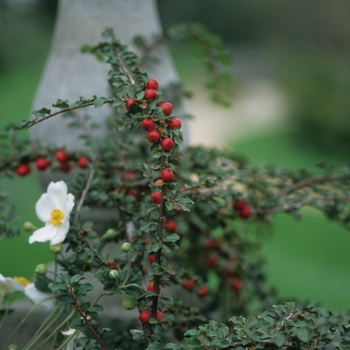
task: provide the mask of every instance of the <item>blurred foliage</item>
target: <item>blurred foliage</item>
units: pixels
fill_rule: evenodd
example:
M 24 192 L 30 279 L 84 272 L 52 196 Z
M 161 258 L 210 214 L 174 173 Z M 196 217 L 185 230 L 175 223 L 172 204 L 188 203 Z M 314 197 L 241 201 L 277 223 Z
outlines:
M 350 75 L 348 64 L 350 53 L 350 24 L 349 20 L 350 4 L 347 0 L 336 0 L 331 2 L 327 0 L 313 1 L 296 1 L 282 2 L 278 0 L 259 1 L 255 0 L 237 1 L 239 0 L 227 1 L 223 0 L 213 1 L 194 0 L 190 2 L 181 0 L 173 2 L 158 1 L 160 16 L 165 26 L 182 21 L 200 20 L 212 31 L 220 36 L 236 50 L 243 46 L 254 46 L 253 53 L 266 56 L 270 67 L 267 78 L 278 80 L 291 98 L 290 122 L 295 132 L 297 144 L 301 141 L 305 148 L 312 146 L 322 154 L 327 153 L 331 155 L 344 157 L 349 147 L 350 115 L 350 103 L 348 98 L 350 86 Z M 259 60 L 252 63 L 260 65 Z
M 31 1 L 0 0 L 0 70 L 0 76 L 7 73 L 18 63 L 22 64 L 31 60 L 36 60 L 36 57 L 45 55 L 51 35 L 52 30 L 56 13 L 57 0 L 45 1 L 47 0 Z
M 235 43 L 241 43 L 260 44 L 264 45 L 276 42 L 286 45 L 305 43 L 306 44 L 344 47 L 348 44 L 350 25 L 348 19 L 350 4 L 347 0 L 335 0 L 331 2 L 327 0 L 311 1 L 300 0 L 284 2 L 277 0 L 260 1 L 256 0 L 247 0 L 243 1 L 235 0 L 228 1 L 224 0 L 209 1 L 201 0 L 167 2 L 158 0 L 158 6 L 163 24 L 167 26 L 178 22 L 199 21 L 205 24 L 208 29 L 222 37 L 226 42 Z
M 286 88 L 291 97 L 291 107 L 290 118 L 294 131 L 297 140 L 302 142 L 307 145 L 313 147 L 324 154 L 336 154 L 345 159 L 346 159 L 350 145 L 350 101 L 349 97 L 350 93 L 350 68 L 345 60 L 345 57 L 338 59 L 338 64 L 333 64 L 325 55 L 322 57 L 316 53 L 307 57 L 296 57 L 289 70 L 284 73 L 285 83 Z

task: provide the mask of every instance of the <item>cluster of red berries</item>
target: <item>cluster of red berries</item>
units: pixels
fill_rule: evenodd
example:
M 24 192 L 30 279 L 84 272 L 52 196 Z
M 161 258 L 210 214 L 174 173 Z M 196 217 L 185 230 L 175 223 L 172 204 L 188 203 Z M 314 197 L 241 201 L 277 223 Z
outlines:
M 169 137 L 163 136 L 163 126 L 156 128 L 156 123 L 150 116 L 145 118 L 141 122 L 141 128 L 147 132 L 147 137 L 148 141 L 154 144 L 160 142 L 160 145 L 163 150 L 169 152 L 175 147 L 175 143 L 173 139 Z M 144 87 L 144 99 L 147 101 L 153 100 L 158 97 L 158 92 L 159 84 L 157 80 L 152 78 L 147 81 Z M 170 129 L 180 129 L 182 125 L 181 119 L 174 117 L 164 124 Z M 172 112 L 172 104 L 168 102 L 163 101 L 158 104 L 158 107 L 162 109 L 165 115 L 166 116 L 170 116 Z M 174 177 L 172 170 L 165 168 L 161 170 L 161 179 L 164 181 L 171 181 Z M 143 102 L 139 103 L 140 102 L 132 98 L 128 98 L 125 103 L 125 106 L 128 111 L 133 104 L 137 104 L 142 106 Z
M 194 289 L 195 289 L 195 281 L 191 278 L 187 277 L 183 279 L 182 284 L 183 289 L 190 291 Z M 209 291 L 209 290 L 206 286 L 202 285 L 199 285 L 197 289 L 196 294 L 199 298 L 203 298 L 208 295 Z
M 147 310 L 142 310 L 139 315 L 139 320 L 143 323 L 148 323 L 151 317 L 152 317 L 152 313 L 151 310 L 149 310 L 145 309 Z M 160 322 L 164 315 L 164 313 L 160 311 L 157 311 L 156 318 L 158 322 Z
M 55 154 L 55 159 L 59 162 L 61 171 L 66 173 L 71 170 L 72 166 L 69 155 L 62 150 L 58 150 Z M 45 157 L 41 156 L 35 159 L 35 166 L 38 171 L 43 171 L 51 165 L 51 161 Z M 16 174 L 21 177 L 25 176 L 31 173 L 31 166 L 27 163 L 22 163 L 17 166 L 15 170 Z M 77 161 L 78 167 L 82 169 L 87 169 L 90 159 L 86 156 L 81 156 Z
M 245 200 L 243 199 L 239 200 L 236 200 L 233 204 L 233 208 L 237 213 L 238 217 L 242 218 L 240 219 L 245 219 L 249 218 L 252 214 L 252 212 L 251 208 L 247 205 Z

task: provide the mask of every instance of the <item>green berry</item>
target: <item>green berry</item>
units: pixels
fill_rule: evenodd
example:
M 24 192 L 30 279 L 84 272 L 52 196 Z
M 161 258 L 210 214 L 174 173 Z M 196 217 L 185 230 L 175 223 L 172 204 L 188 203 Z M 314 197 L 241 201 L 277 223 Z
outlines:
M 50 248 L 51 252 L 55 254 L 56 255 L 60 254 L 62 252 L 63 248 L 62 244 L 53 244 L 55 245 L 51 245 Z
M 137 304 L 137 302 L 133 297 L 129 296 L 127 297 L 123 300 L 122 305 L 126 310 L 131 310 L 135 308 Z
M 105 232 L 104 237 L 110 239 L 111 239 L 115 237 L 116 237 L 117 233 L 116 230 L 115 230 L 111 228 L 110 228 Z
M 118 270 L 112 269 L 114 270 L 110 270 L 109 275 L 110 278 L 113 279 L 118 279 L 119 274 Z
M 39 275 L 45 275 L 47 272 L 47 268 L 45 264 L 38 264 L 36 267 L 35 272 Z
M 128 252 L 129 252 L 131 248 L 131 244 L 128 242 L 126 242 L 121 245 L 121 249 L 122 251 L 127 253 Z
M 35 230 L 35 228 L 33 224 L 30 222 L 28 221 L 24 223 L 23 226 L 24 231 L 29 232 L 31 232 Z

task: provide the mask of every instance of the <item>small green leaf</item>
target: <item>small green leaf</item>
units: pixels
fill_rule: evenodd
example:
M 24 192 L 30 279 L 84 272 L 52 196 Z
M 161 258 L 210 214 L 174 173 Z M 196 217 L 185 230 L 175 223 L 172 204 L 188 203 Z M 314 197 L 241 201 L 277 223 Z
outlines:
M 58 277 L 62 280 L 67 284 L 68 284 L 70 280 L 70 276 L 65 272 L 61 273 L 60 273 Z
M 95 307 L 91 307 L 86 310 L 86 314 L 92 314 L 99 315 L 101 314 L 103 310 L 102 311 L 102 307 L 98 306 L 93 306 Z
M 171 234 L 164 238 L 164 242 L 169 242 L 173 243 L 179 240 L 180 238 L 180 236 L 178 234 L 174 233 Z
M 96 98 L 94 102 L 94 106 L 95 108 L 99 108 L 106 103 L 110 101 L 108 98 L 102 97 L 98 97 L 100 98 Z
M 100 329 L 99 327 L 97 331 L 98 333 L 99 334 L 103 334 L 103 333 L 111 331 L 111 328 L 104 327 L 100 327 Z
M 115 100 L 112 105 L 112 107 L 117 107 L 125 103 L 123 102 L 125 101 L 121 100 L 117 99 L 119 100 Z
M 74 298 L 69 294 L 61 294 L 57 297 L 57 301 L 64 304 L 75 304 Z
M 131 339 L 135 340 L 139 340 L 143 339 L 144 334 L 143 331 L 137 329 L 134 329 L 130 330 L 130 332 L 131 333 L 133 338 Z
M 76 294 L 79 295 L 84 295 L 88 292 L 94 290 L 94 286 L 93 285 L 89 283 L 84 283 L 86 284 L 79 285 L 76 291 Z
M 63 100 L 59 99 L 56 101 L 57 102 L 53 104 L 52 107 L 63 108 L 68 108 L 69 106 L 68 100 Z
M 75 329 L 79 331 L 83 331 L 85 330 L 85 326 L 84 321 L 80 318 L 76 318 L 72 320 L 69 326 L 70 328 Z
M 70 278 L 70 284 L 73 285 L 79 282 L 83 279 L 85 279 L 85 277 L 78 274 L 74 275 L 74 276 Z
M 66 291 L 67 293 L 68 289 L 68 288 L 66 284 L 57 282 L 52 285 L 51 290 L 52 292 L 56 292 L 60 290 L 61 291 Z

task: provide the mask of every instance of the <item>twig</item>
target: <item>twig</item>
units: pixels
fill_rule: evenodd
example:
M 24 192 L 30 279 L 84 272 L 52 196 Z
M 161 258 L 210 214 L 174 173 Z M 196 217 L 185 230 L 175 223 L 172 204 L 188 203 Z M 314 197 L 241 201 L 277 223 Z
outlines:
M 163 41 L 165 41 L 168 37 L 167 33 L 165 31 L 163 34 L 159 36 L 149 45 L 145 48 L 139 60 L 139 65 L 142 65 L 144 62 L 148 54 L 154 50 L 160 45 L 161 45 Z
M 89 128 L 83 119 L 76 110 L 72 110 L 72 113 L 76 118 L 83 129 L 86 133 L 86 134 L 92 138 L 93 136 L 92 130 Z
M 94 105 L 94 101 L 93 101 L 77 106 L 72 106 L 58 111 L 53 113 L 51 113 L 39 119 L 35 119 L 24 128 L 25 130 L 45 120 L 57 115 L 71 111 L 89 106 Z M 108 101 L 111 102 L 112 102 L 112 100 Z
M 163 235 L 162 230 L 163 232 L 164 214 L 164 210 L 165 202 L 167 201 L 166 194 L 166 190 L 164 185 L 162 188 L 162 198 L 159 209 L 158 228 L 158 240 L 161 242 L 163 239 Z M 156 318 L 157 314 L 158 304 L 158 294 L 160 282 L 160 275 L 155 275 L 154 278 L 154 290 L 157 296 L 154 297 L 152 305 L 152 316 Z M 161 262 L 162 249 L 159 249 L 156 253 L 156 261 L 160 266 Z
M 84 312 L 82 310 L 79 305 L 79 303 L 74 293 L 73 287 L 69 284 L 67 286 L 69 289 L 70 293 L 74 300 L 75 306 L 75 308 L 81 316 L 84 322 L 84 323 L 87 327 L 93 334 L 104 350 L 108 350 L 108 349 L 101 338 L 95 331 L 91 325 L 88 318 Z
M 343 180 L 350 179 L 350 175 L 325 175 L 327 176 L 317 177 L 313 177 L 302 180 L 296 183 L 291 187 L 284 190 L 281 193 L 282 196 L 286 196 L 289 194 L 305 187 L 308 187 L 317 184 L 328 182 L 334 180 Z
M 121 57 L 119 52 L 117 52 L 116 55 L 119 60 L 120 64 L 121 71 L 122 69 L 126 74 L 131 84 L 135 84 L 135 80 L 133 78 L 131 74 L 126 67 L 122 58 L 123 57 Z
M 98 165 L 100 161 L 100 157 L 99 154 L 94 163 L 94 165 L 93 167 L 90 171 L 86 184 L 81 196 L 80 200 L 78 204 L 76 213 L 75 218 L 77 220 L 79 218 L 81 209 L 84 202 L 87 194 L 89 190 L 95 173 L 97 169 Z

